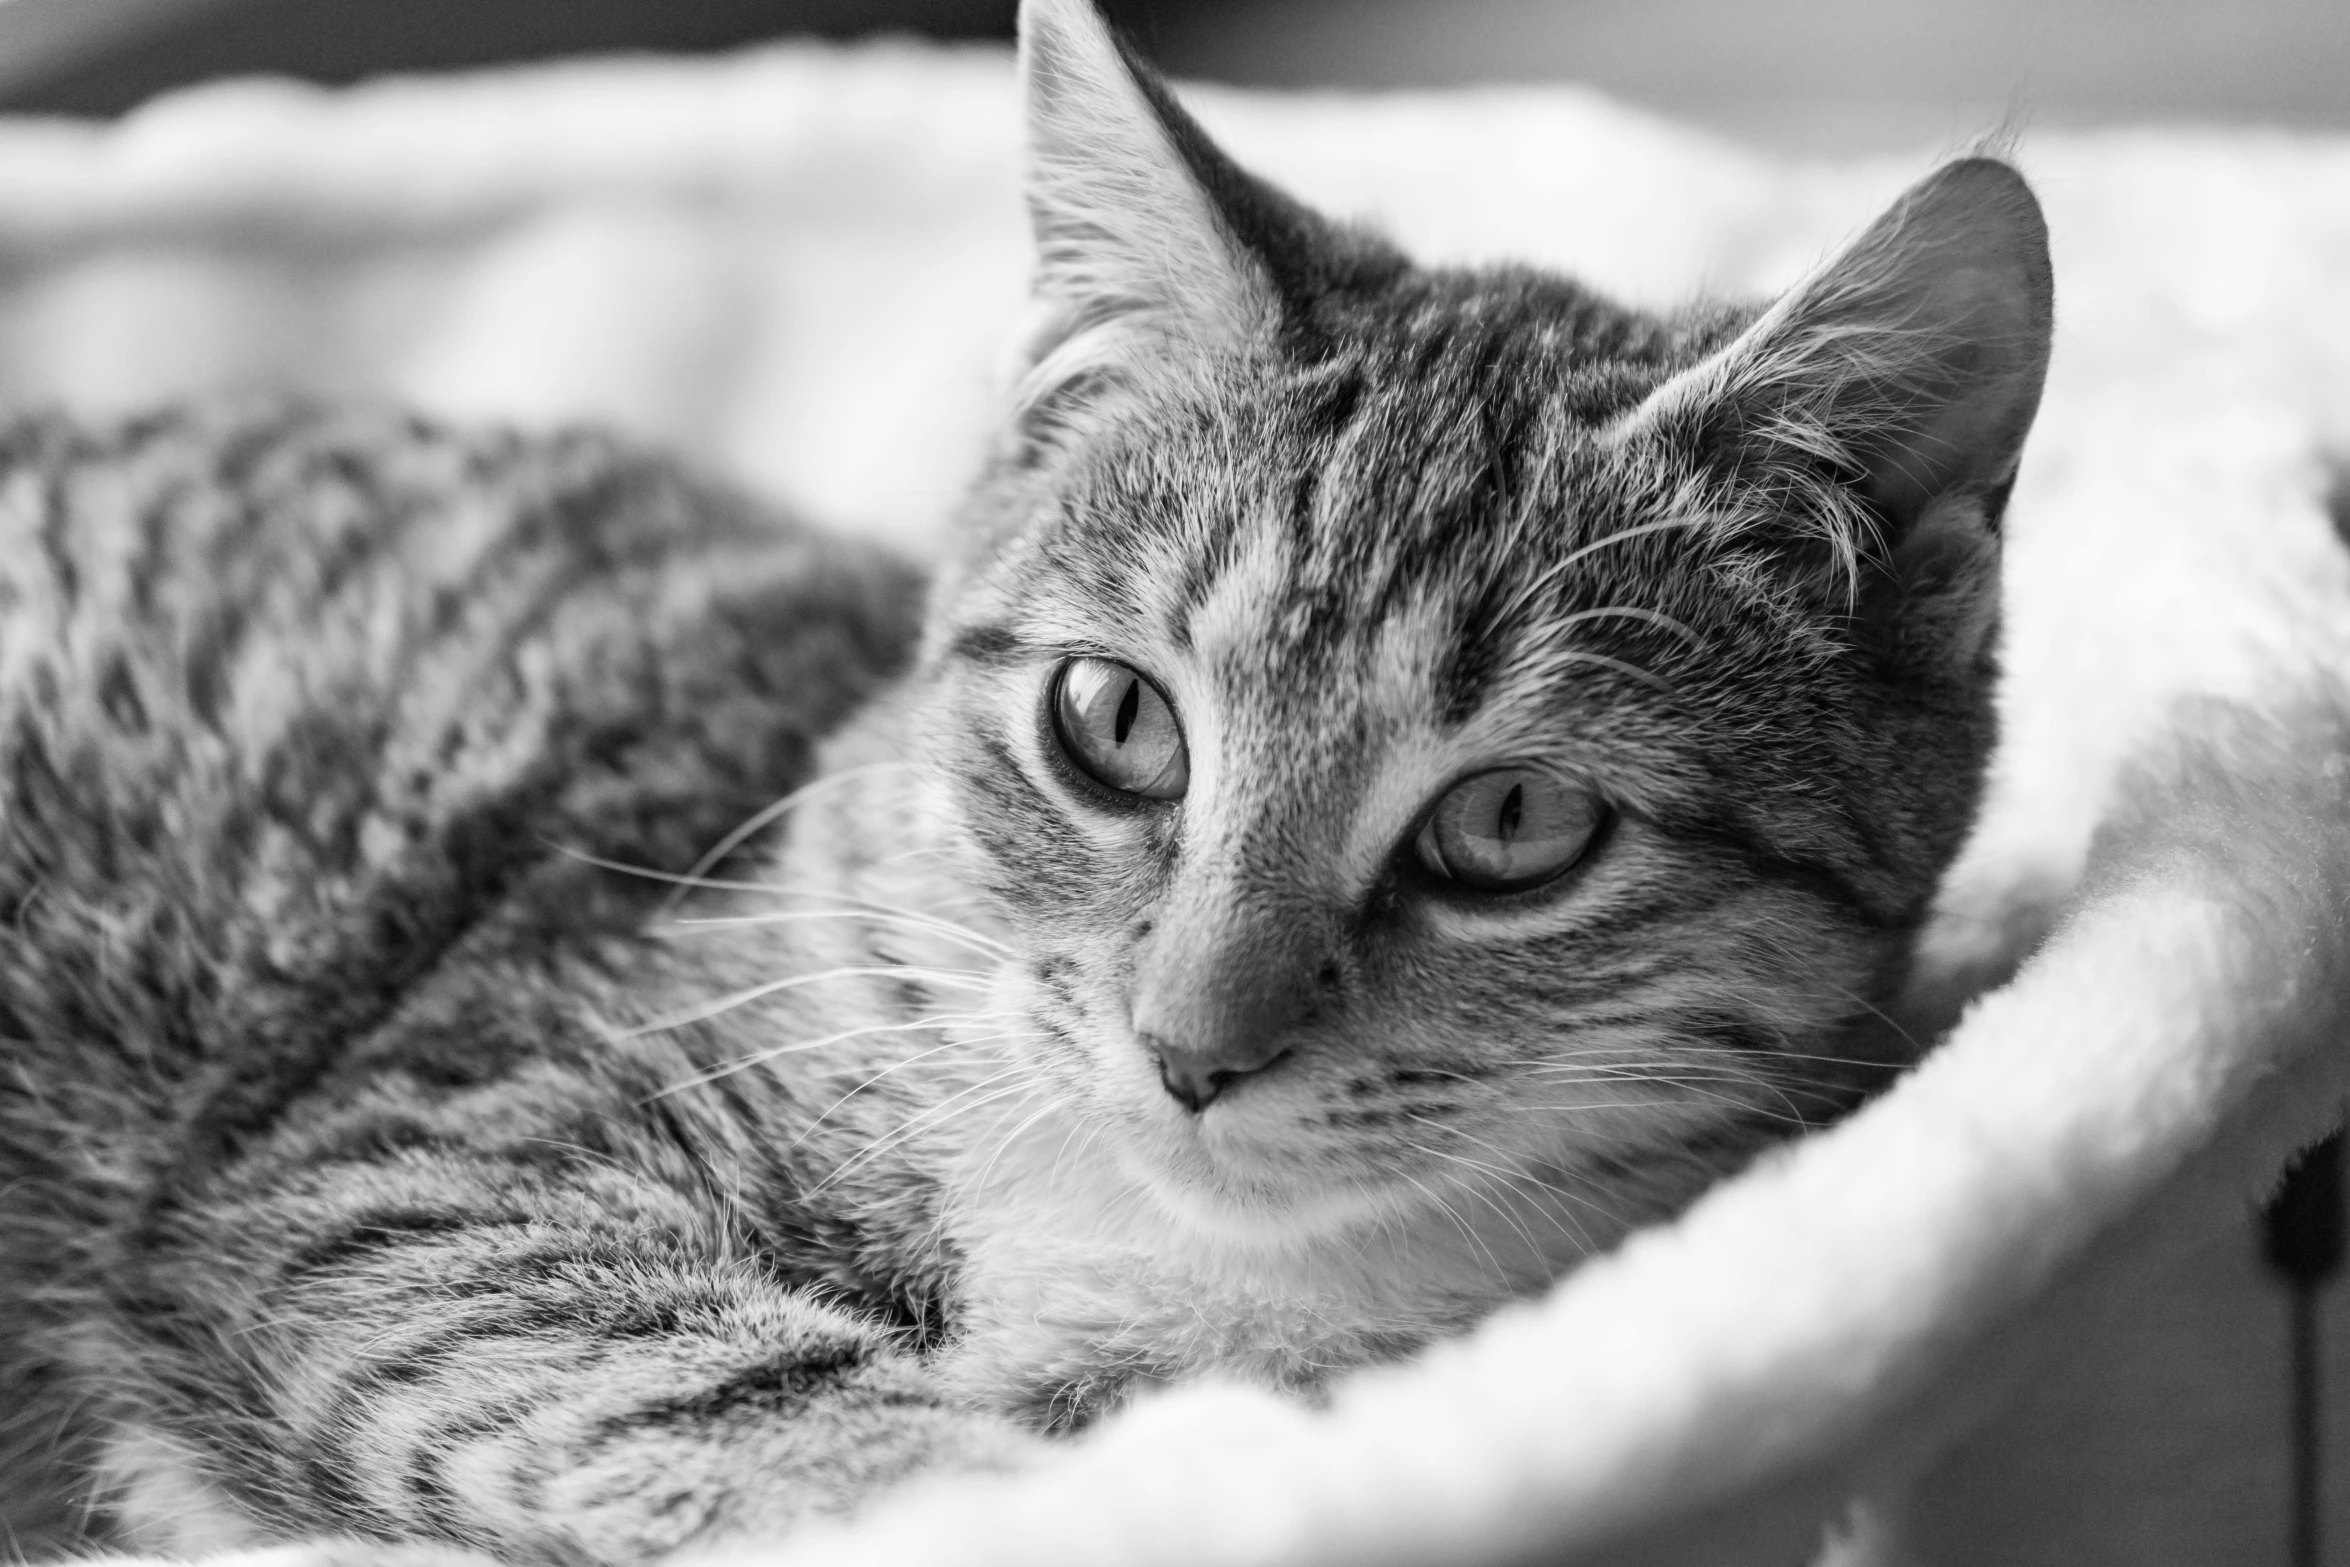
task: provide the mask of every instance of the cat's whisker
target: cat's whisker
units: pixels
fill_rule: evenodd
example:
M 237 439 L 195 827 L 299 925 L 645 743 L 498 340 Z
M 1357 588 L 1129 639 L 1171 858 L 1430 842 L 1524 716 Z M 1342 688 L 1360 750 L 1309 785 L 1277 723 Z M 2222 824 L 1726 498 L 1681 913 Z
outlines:
M 1768 1114 L 1804 1124 L 1800 1110 L 1782 1087 L 1756 1078 L 1741 1076 L 1699 1076 L 1671 1071 L 1656 1071 L 1602 1077 L 1589 1075 L 1541 1076 L 1536 1079 L 1553 1087 L 1569 1085 L 1592 1086 L 1614 1082 L 1687 1090 L 1692 1100 L 1740 1111 Z M 1786 1111 L 1767 1110 L 1753 1098 L 1720 1091 L 1730 1086 L 1747 1087 L 1778 1098 Z M 1627 1108 L 1644 1101 L 1617 1101 Z M 1516 1108 L 1505 1104 L 1502 1109 Z
M 1785 1124 L 1799 1130 L 1810 1130 L 1811 1122 L 1798 1108 L 1776 1109 L 1759 1103 L 1717 1098 L 1694 1101 L 1686 1099 L 1626 1100 L 1598 1103 L 1560 1103 L 1542 1102 L 1504 1105 L 1497 1107 L 1504 1114 L 1561 1114 L 1654 1109 L 1689 1111 L 1710 1103 L 1724 1110 Z
M 1746 1081 L 1755 1074 L 1734 1069 L 1735 1058 L 1726 1060 L 1713 1070 L 1706 1070 L 1709 1064 L 1701 1060 L 1688 1060 L 1677 1054 L 1660 1059 L 1618 1058 L 1585 1062 L 1532 1062 L 1519 1064 L 1520 1074 L 1527 1076 L 1567 1076 L 1597 1079 L 1606 1078 L 1648 1077 L 1665 1072 L 1687 1072 L 1693 1069 L 1707 1076 L 1727 1081 Z
M 1474 1167 L 1498 1179 L 1505 1187 L 1536 1190 L 1587 1207 L 1577 1192 L 1516 1165 L 1512 1153 L 1458 1126 L 1414 1116 L 1422 1124 L 1460 1139 L 1472 1147 L 1488 1152 L 1505 1163 L 1496 1165 L 1420 1145 L 1423 1152 Z M 1595 1248 L 1591 1235 L 1578 1222 L 1570 1233 L 1565 1216 L 1544 1208 L 1545 1218 L 1586 1256 Z M 1520 1232 L 1532 1250 L 1541 1251 L 1520 1222 Z M 1605 1210 L 1595 1209 L 1605 1219 Z
M 1070 1129 L 1056 1153 L 1048 1178 L 1048 1183 L 1057 1188 L 1060 1182 L 1062 1166 L 1069 1153 L 1073 1143 L 1080 1143 L 1089 1150 L 1099 1138 L 1099 1124 L 1080 1116 L 1070 1116 Z
M 1621 1235 L 1626 1227 L 1623 1214 L 1586 1192 L 1555 1183 L 1546 1183 L 1546 1191 L 1592 1217 L 1609 1234 Z M 1571 1223 L 1586 1255 L 1595 1254 L 1602 1246 L 1581 1220 L 1562 1210 L 1558 1215 L 1560 1223 Z
M 1847 1054 L 1808 1053 L 1782 1049 L 1774 1046 L 1766 1050 L 1724 1045 L 1692 1044 L 1673 1047 L 1677 1055 L 1712 1056 L 1764 1065 L 1780 1062 L 1825 1064 L 1849 1067 L 1866 1064 Z
M 1411 1174 L 1397 1171 L 1398 1176 L 1421 1193 L 1434 1208 L 1453 1224 L 1470 1246 L 1482 1255 L 1496 1283 L 1506 1284 L 1509 1275 L 1467 1219 L 1429 1185 Z
M 722 863 L 753 836 L 808 801 L 879 770 L 904 770 L 912 764 L 895 759 L 852 765 L 814 779 L 759 810 L 718 841 L 686 873 L 689 878 L 698 878 Z M 684 892 L 682 887 L 671 894 L 671 903 Z
M 812 1039 L 770 1047 L 719 1063 L 693 1076 L 670 1084 L 639 1102 L 644 1103 L 721 1080 L 785 1057 L 803 1054 L 872 1036 L 951 1027 L 988 1020 L 988 1014 L 934 1014 L 920 1019 L 862 1025 Z
M 1503 1113 L 1512 1114 L 1594 1113 L 1598 1112 L 1649 1109 L 1691 1109 L 1687 1100 L 1652 1099 L 1648 1100 L 1614 1100 L 1546 1103 L 1506 1103 L 1494 1107 Z
M 987 1106 L 1015 1096 L 1037 1092 L 1035 1085 L 1026 1079 L 1025 1068 L 1014 1068 L 1009 1072 L 983 1082 L 998 1082 L 1006 1075 L 1017 1076 L 1022 1079 L 958 1105 L 956 1101 L 964 1098 L 972 1089 L 937 1108 L 951 1111 L 928 1129 L 933 1131 L 959 1117 L 968 1116 Z M 834 1172 L 837 1178 L 863 1162 L 898 1145 L 917 1128 L 912 1120 L 907 1125 Z M 960 1184 L 952 1190 L 960 1193 Z M 813 1191 L 823 1189 L 821 1183 Z
M 1762 1069 L 1769 1059 L 1729 1050 L 1723 1056 L 1724 1069 L 1710 1073 L 1691 1070 L 1702 1064 L 1681 1059 L 1681 1053 L 1656 1063 L 1626 1063 L 1641 1081 L 1692 1088 L 1703 1098 L 1735 1108 L 1760 1111 L 1760 1106 L 1728 1096 L 1701 1092 L 1701 1084 L 1732 1084 L 1774 1095 L 1785 1108 L 1783 1119 L 1806 1129 L 1811 1123 L 1784 1084 Z M 1576 1080 L 1553 1075 L 1548 1081 Z
M 947 857 L 959 852 L 954 846 L 946 844 L 916 844 L 873 859 L 866 863 L 874 867 L 887 867 L 902 864 L 915 859 Z
M 1530 1255 L 1541 1256 L 1541 1248 L 1530 1229 L 1493 1193 L 1485 1189 L 1482 1182 L 1470 1182 L 1459 1189 L 1483 1203 L 1519 1236 Z M 1518 1183 L 1519 1178 L 1509 1171 L 1423 1144 L 1413 1144 L 1414 1148 L 1424 1156 L 1442 1160 L 1494 1178 L 1506 1188 Z
M 1570 1087 L 1588 1090 L 1621 1085 L 1629 1089 L 1645 1087 L 1653 1091 L 1680 1090 L 1686 1098 L 1663 1101 L 1688 1107 L 1692 1105 L 1711 1105 L 1739 1112 L 1752 1111 L 1777 1115 L 1778 1111 L 1764 1111 L 1757 1097 L 1729 1092 L 1721 1080 L 1690 1079 L 1659 1075 L 1648 1075 L 1634 1078 L 1595 1080 L 1574 1078 L 1546 1080 L 1542 1086 L 1553 1090 Z M 1613 1102 L 1627 1108 L 1657 1101 L 1624 1099 Z
M 749 881 L 669 872 L 600 856 L 549 840 L 550 849 L 580 863 L 641 879 L 698 890 L 764 895 L 775 897 L 805 897 L 852 904 L 883 913 L 895 914 L 914 919 L 938 920 L 940 924 L 978 937 L 983 935 L 935 915 L 844 893 L 837 887 Z
M 1607 655 L 1584 649 L 1557 649 L 1549 655 L 1564 662 L 1596 665 L 1630 677 L 1661 691 L 1671 692 L 1675 689 L 1670 681 L 1639 665 Z
M 1630 1037 L 1605 1038 L 1584 1043 L 1562 1042 L 1539 1055 L 1497 1059 L 1480 1063 L 1490 1070 L 1589 1060 L 1610 1061 L 1630 1059 L 1639 1051 L 1667 1053 L 1673 1056 L 1711 1054 L 1740 1059 L 1763 1059 L 1767 1054 L 1758 1047 L 1722 1044 L 1702 1039 L 1678 1037 L 1668 1032 L 1644 1030 Z M 1848 1060 L 1842 1056 L 1799 1057 L 1785 1056 L 1790 1059 Z M 1780 1052 L 1772 1049 L 1767 1055 L 1780 1056 Z
M 1832 982 L 1820 981 L 1828 991 L 1860 1007 L 1887 1027 L 1915 1054 L 1922 1055 L 1926 1047 L 1918 1041 L 1902 1023 L 1860 994 Z
M 1508 1177 L 1517 1185 L 1532 1187 L 1590 1210 L 1612 1225 L 1616 1216 L 1572 1187 L 1543 1177 L 1529 1170 Z M 1436 1128 L 1507 1161 L 1516 1157 L 1490 1140 L 1476 1135 L 1465 1128 L 1447 1123 L 1430 1123 Z M 1591 1237 L 1577 1225 L 1579 1237 L 1587 1251 L 1594 1248 Z
M 670 872 L 613 859 L 550 840 L 544 840 L 553 851 L 579 863 L 636 878 L 693 890 L 750 892 L 763 892 L 773 890 L 761 883 Z
M 820 900 L 915 919 L 935 921 L 948 927 L 991 940 L 979 932 L 932 909 L 916 909 L 870 897 L 847 893 L 836 887 L 794 883 L 761 884 L 756 890 L 777 898 Z
M 1013 950 L 1007 943 L 947 920 L 928 916 L 867 907 L 851 907 L 838 909 L 794 910 L 760 914 L 679 917 L 671 921 L 661 934 L 685 934 L 745 927 L 837 920 L 863 920 L 923 931 L 960 941 L 989 954 L 1009 955 Z
M 891 978 L 947 986 L 961 985 L 984 991 L 989 981 L 966 971 L 941 970 L 908 965 L 860 965 L 839 967 L 810 974 L 789 976 L 739 990 L 699 1007 L 621 1031 L 616 1037 L 627 1039 L 689 1026 L 713 1018 L 737 1008 L 777 994 L 843 978 Z
M 1027 1130 L 1055 1110 L 1056 1106 L 1048 1100 L 1044 1105 L 1003 1135 L 975 1173 L 958 1180 L 954 1200 L 958 1202 L 971 1195 L 985 1191 L 987 1178 L 1003 1155 Z
M 863 1080 L 842 1094 L 813 1119 L 786 1147 L 795 1150 L 817 1131 L 833 1113 L 898 1070 L 952 1050 L 999 1042 L 1016 1036 L 1012 1031 L 1005 1030 L 987 1034 L 951 1038 L 943 1043 L 893 1062 Z
M 600 1166 L 607 1170 L 626 1176 L 633 1173 L 628 1165 L 608 1152 L 598 1150 L 576 1141 L 544 1136 L 523 1136 L 515 1140 L 518 1144 L 553 1149 L 578 1157 L 581 1163 Z
M 1784 1064 L 1809 1063 L 1848 1066 L 1860 1064 L 1845 1056 L 1763 1053 L 1731 1047 L 1673 1047 L 1654 1057 L 1594 1052 L 1586 1059 L 1567 1058 L 1531 1059 L 1497 1064 L 1527 1075 L 1606 1074 L 1698 1074 L 1714 1080 L 1762 1084 L 1771 1081 L 1774 1068 Z
M 953 1093 L 872 1140 L 842 1162 L 809 1189 L 810 1196 L 825 1189 L 874 1158 L 886 1152 L 939 1117 L 952 1118 L 960 1110 L 975 1109 L 1004 1093 L 1023 1091 L 1028 1085 L 1016 1082 L 1011 1089 L 988 1093 L 971 1105 L 963 1102 L 1024 1072 L 1017 1064 L 1004 1066 Z
M 1012 1094 L 1035 1091 L 1026 1078 L 1026 1068 L 1016 1063 L 979 1080 L 909 1119 L 850 1157 L 807 1190 L 807 1195 L 814 1196 L 913 1135 L 929 1127 L 938 1118 L 965 1114 Z M 969 1103 L 964 1103 L 972 1095 L 1014 1077 L 1023 1079 Z
M 1683 621 L 1657 611 L 1637 606 L 1618 605 L 1576 611 L 1554 622 L 1555 629 L 1563 631 L 1586 621 L 1611 618 L 1640 620 L 1677 636 L 1693 647 L 1702 645 L 1703 638 Z
M 1628 526 L 1577 548 L 1554 562 L 1540 574 L 1530 579 L 1513 598 L 1509 607 L 1511 614 L 1522 612 L 1534 597 L 1553 586 L 1583 562 L 1601 551 L 1623 545 L 1644 537 L 1671 530 L 1693 528 L 1700 525 L 1701 518 L 1685 514 L 1677 514 L 1667 518 Z
M 1408 1234 L 1407 1217 L 1401 1205 L 1390 1196 L 1382 1194 L 1383 1199 L 1377 1205 L 1377 1223 L 1380 1234 L 1389 1241 L 1398 1241 Z
M 1741 1073 L 1700 1073 L 1688 1071 L 1680 1062 L 1653 1069 L 1627 1068 L 1623 1069 L 1581 1068 L 1527 1072 L 1526 1079 L 1553 1085 L 1569 1084 L 1596 1085 L 1615 1083 L 1689 1088 L 1698 1098 L 1744 1109 L 1749 1101 L 1728 1094 L 1706 1091 L 1718 1087 L 1748 1087 L 1776 1094 L 1793 1109 L 1782 1088 L 1753 1075 Z

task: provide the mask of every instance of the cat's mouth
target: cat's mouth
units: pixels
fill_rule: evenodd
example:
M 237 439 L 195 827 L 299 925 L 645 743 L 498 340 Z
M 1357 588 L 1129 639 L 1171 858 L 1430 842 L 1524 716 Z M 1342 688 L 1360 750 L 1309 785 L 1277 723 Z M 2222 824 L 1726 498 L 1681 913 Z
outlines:
M 1069 1118 L 1172 1218 L 1229 1235 L 1238 1229 L 1278 1243 L 1389 1221 L 1419 1190 L 1412 1172 L 1399 1168 L 1395 1143 L 1357 1107 L 1334 1101 L 1327 1073 L 1314 1070 L 1324 1051 L 1271 1052 L 1249 1069 L 1212 1082 L 1213 1066 L 1186 1074 L 1127 1030 L 1101 1027 L 1072 977 L 1055 969 L 1054 980 L 1027 989 L 1023 1035 L 1031 1063 L 1062 1103 Z
M 1256 1240 L 1281 1244 L 1390 1221 L 1410 1182 L 1355 1139 L 1334 1136 L 1309 1086 L 1274 1076 L 1229 1087 L 1212 1102 L 1196 1110 L 1154 1085 L 1128 1102 L 1127 1133 L 1117 1140 L 1125 1165 L 1178 1222 L 1213 1227 L 1218 1234 L 1246 1233 Z

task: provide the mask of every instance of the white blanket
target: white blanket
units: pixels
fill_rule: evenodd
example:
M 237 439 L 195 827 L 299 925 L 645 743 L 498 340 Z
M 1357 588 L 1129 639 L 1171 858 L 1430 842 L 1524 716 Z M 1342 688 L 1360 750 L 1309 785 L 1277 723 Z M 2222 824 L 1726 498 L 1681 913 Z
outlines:
M 792 1561 L 1010 1564 L 1802 1560 L 1837 1523 L 1847 1561 L 2147 1563 L 2283 1559 L 2284 1308 L 2255 1259 L 2248 1212 L 2291 1149 L 2340 1119 L 2350 1083 L 2350 749 L 2336 677 L 2350 676 L 2350 556 L 2327 528 L 2319 450 L 2350 427 L 2350 142 L 2249 133 L 2151 131 L 2026 138 L 2020 159 L 2047 201 L 2058 277 L 2058 350 L 2010 518 L 2004 742 L 1983 827 L 1949 884 L 1928 978 L 1955 993 L 2000 979 L 2054 921 L 2059 933 L 1896 1091 L 1458 1345 L 1349 1385 L 1325 1412 L 1213 1387 L 1164 1396 L 1018 1483 L 941 1489 L 784 1554 Z M 1019 307 L 1025 266 L 1010 63 L 998 54 L 783 48 L 707 63 L 597 63 L 328 93 L 246 84 L 190 92 L 109 129 L 28 124 L 0 128 L 0 397 L 111 411 L 232 384 L 388 395 L 470 418 L 614 421 L 838 523 L 931 548 L 985 429 L 996 349 Z M 1196 95 L 1206 121 L 1245 159 L 1322 205 L 1377 222 L 1427 259 L 1536 258 L 1641 303 L 1782 285 L 1932 162 L 1932 154 L 1840 164 L 1773 162 L 1567 88 L 1371 98 Z M 2350 1286 L 2329 1302 L 2335 1530 L 2350 1517 Z

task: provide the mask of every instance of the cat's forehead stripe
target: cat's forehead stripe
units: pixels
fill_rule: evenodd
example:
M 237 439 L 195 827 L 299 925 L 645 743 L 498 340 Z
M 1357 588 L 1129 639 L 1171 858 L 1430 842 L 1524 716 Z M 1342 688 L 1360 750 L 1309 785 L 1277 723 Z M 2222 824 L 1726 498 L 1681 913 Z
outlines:
M 950 658 L 976 663 L 986 667 L 997 667 L 1018 663 L 1033 655 L 1035 648 L 1011 626 L 1001 622 L 986 622 L 958 628 L 948 645 L 947 653 Z
M 1254 657 L 1284 628 L 1268 612 L 1287 598 L 1294 573 L 1293 551 L 1281 530 L 1261 527 L 1240 532 L 1217 556 L 1221 569 L 1200 575 L 1197 597 L 1171 604 L 1170 628 L 1197 657 L 1208 660 Z
M 1224 664 L 1225 677 L 1287 708 L 1322 707 L 1352 691 L 1366 712 L 1409 713 L 1455 729 L 1506 692 L 1521 715 L 1544 705 L 1526 686 L 1584 685 L 1655 660 L 1657 649 L 1627 647 L 1672 608 L 1642 601 L 1670 585 L 1657 560 L 1594 544 L 1632 528 L 1643 511 L 1586 436 L 1523 405 L 1399 437 L 1394 416 L 1364 407 L 1346 435 L 1307 446 L 1262 413 L 1233 412 L 1162 452 L 1156 483 L 1139 483 L 1132 470 L 1104 479 L 1066 509 L 1056 545 L 1003 563 L 994 609 L 959 636 L 954 649 L 981 663 L 1003 665 L 1059 649 L 1134 659 L 1162 679 L 1184 664 Z M 1574 610 L 1595 612 L 1572 629 L 1573 657 L 1550 645 Z M 1270 473 L 1245 474 L 1243 454 L 1255 454 Z M 1588 551 L 1572 573 L 1554 568 Z

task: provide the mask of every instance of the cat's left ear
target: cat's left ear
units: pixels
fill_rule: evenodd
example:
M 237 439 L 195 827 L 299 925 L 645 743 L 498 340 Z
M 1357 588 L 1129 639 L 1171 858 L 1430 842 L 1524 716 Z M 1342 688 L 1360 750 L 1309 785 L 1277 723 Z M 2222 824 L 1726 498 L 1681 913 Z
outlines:
M 1997 526 L 2041 395 L 2052 334 L 2052 281 L 2045 227 L 2037 202 L 2018 172 L 2001 161 L 1973 157 L 1947 165 L 1911 189 L 1853 243 L 1722 349 L 1657 390 L 1628 421 L 1622 433 L 1660 436 L 1764 494 L 1779 496 L 1827 532 L 1815 540 L 1852 570 L 1874 563 L 1900 577 L 1946 578 L 1972 558 L 1996 559 Z
M 1087 0 L 1023 0 L 1019 14 L 1020 72 L 1027 113 L 1027 193 L 1035 242 L 1034 319 L 1020 349 L 1027 399 L 1078 376 L 1174 356 L 1237 349 L 1272 332 L 1281 302 L 1263 259 L 1244 242 L 1219 199 L 1246 185 L 1259 200 L 1269 196 L 1223 157 L 1146 66 L 1132 56 Z

